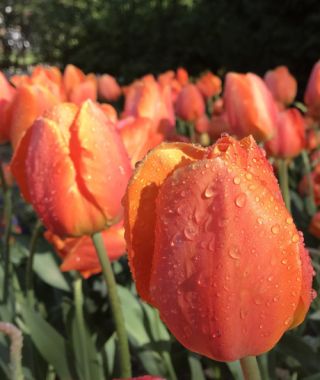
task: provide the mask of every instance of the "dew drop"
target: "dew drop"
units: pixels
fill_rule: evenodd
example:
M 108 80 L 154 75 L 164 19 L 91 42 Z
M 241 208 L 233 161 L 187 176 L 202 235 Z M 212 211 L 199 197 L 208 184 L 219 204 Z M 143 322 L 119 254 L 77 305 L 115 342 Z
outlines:
M 240 317 L 241 319 L 245 319 L 247 317 L 248 313 L 248 311 L 243 309 L 240 309 Z
M 187 226 L 186 228 L 185 226 L 184 233 L 185 237 L 189 240 L 193 240 L 195 236 L 197 233 L 197 229 L 195 227 L 191 226 Z
M 287 265 L 287 259 L 283 259 L 282 258 L 281 263 L 285 265 L 286 263 Z
M 239 260 L 240 258 L 240 253 L 238 248 L 236 247 L 234 247 L 230 249 L 228 253 L 229 253 L 229 255 L 232 259 Z
M 277 224 L 273 225 L 271 228 L 271 232 L 274 234 L 278 234 L 280 230 L 280 226 Z
M 292 237 L 292 242 L 296 243 L 297 242 L 299 241 L 299 235 L 298 234 L 294 234 Z
M 240 207 L 241 208 L 245 206 L 246 202 L 246 194 L 244 193 L 239 194 L 236 198 L 235 201 L 236 206 Z
M 208 198 L 212 198 L 214 196 L 215 192 L 213 186 L 208 186 L 205 191 L 204 194 L 205 197 Z
M 288 224 L 292 224 L 293 223 L 293 219 L 290 217 L 289 216 L 286 220 L 287 225 Z
M 250 173 L 246 173 L 245 177 L 246 177 L 247 180 L 251 180 L 252 178 L 252 174 Z
M 258 224 L 261 224 L 259 225 L 263 224 L 263 219 L 260 217 L 258 217 L 257 220 Z
M 275 303 L 279 301 L 279 297 L 278 296 L 274 296 L 276 297 L 273 297 L 273 302 Z
M 240 184 L 241 180 L 240 177 L 234 177 L 233 181 L 235 185 L 236 183 L 237 185 Z

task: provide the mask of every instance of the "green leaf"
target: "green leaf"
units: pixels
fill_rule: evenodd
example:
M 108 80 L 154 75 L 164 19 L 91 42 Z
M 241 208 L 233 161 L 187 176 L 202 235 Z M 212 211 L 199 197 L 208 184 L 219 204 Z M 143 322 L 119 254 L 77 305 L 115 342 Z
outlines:
M 46 283 L 56 288 L 66 291 L 70 291 L 70 287 L 60 270 L 55 260 L 50 252 L 40 253 L 35 254 L 33 268 L 37 275 Z
M 291 333 L 286 333 L 282 338 L 276 347 L 276 350 L 281 352 L 283 354 L 291 356 L 299 361 L 304 370 L 311 373 L 316 371 L 319 372 L 320 370 L 320 366 L 319 357 L 317 353 L 300 337 L 298 337 Z
M 188 359 L 191 373 L 191 380 L 205 380 L 205 378 L 200 360 L 198 357 L 191 353 L 188 355 Z
M 66 347 L 66 341 L 51 325 L 42 318 L 42 316 L 30 308 L 26 305 L 21 305 L 22 309 L 22 314 L 28 327 L 31 338 L 38 350 L 48 363 L 52 364 L 61 380 L 71 380 L 72 378 L 68 363 L 68 353 Z
M 235 380 L 242 380 L 243 378 L 240 362 L 239 361 L 236 361 L 232 362 L 228 362 L 226 363 Z

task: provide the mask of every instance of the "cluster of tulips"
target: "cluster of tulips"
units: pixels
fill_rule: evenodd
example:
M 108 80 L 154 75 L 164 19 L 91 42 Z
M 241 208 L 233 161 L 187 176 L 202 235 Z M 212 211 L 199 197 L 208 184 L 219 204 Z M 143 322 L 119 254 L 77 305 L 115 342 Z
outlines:
M 147 75 L 123 87 L 110 75 L 85 74 L 77 67 L 68 64 L 63 73 L 56 67 L 36 66 L 30 75 L 17 75 L 7 78 L 0 72 L 0 143 L 11 152 L 10 162 L 1 162 L 1 174 L 3 194 L 16 182 L 25 201 L 31 204 L 45 229 L 45 237 L 54 247 L 61 259 L 61 271 L 79 271 L 85 279 L 103 271 L 109 288 L 111 275 L 106 259 L 115 260 L 127 252 L 132 275 L 141 298 L 160 311 L 161 318 L 175 337 L 189 350 L 219 361 L 232 361 L 240 359 L 247 379 L 257 379 L 258 375 L 247 358 L 269 351 L 286 331 L 302 323 L 315 296 L 312 286 L 314 271 L 301 233 L 297 229 L 293 219 L 289 175 L 296 158 L 303 160 L 306 169 L 295 190 L 308 199 L 310 224 L 307 231 L 315 237 L 320 238 L 320 159 L 320 60 L 313 68 L 304 96 L 304 103 L 296 101 L 297 81 L 283 65 L 267 72 L 263 78 L 253 74 L 226 73 L 224 81 L 209 71 L 194 79 L 182 68 L 155 76 Z M 130 365 L 122 352 L 123 377 L 130 377 Z M 117 333 L 123 346 L 120 317 Z M 120 304 L 110 300 L 115 315 Z

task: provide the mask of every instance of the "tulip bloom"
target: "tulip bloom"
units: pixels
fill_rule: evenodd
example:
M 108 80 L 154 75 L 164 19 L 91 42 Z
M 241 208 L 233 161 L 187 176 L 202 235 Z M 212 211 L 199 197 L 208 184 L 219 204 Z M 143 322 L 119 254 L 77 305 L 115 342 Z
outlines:
M 204 100 L 200 92 L 197 87 L 193 84 L 186 84 L 181 91 L 178 96 L 175 104 L 175 108 L 177 116 L 184 120 L 189 121 L 194 121 L 205 113 L 205 105 Z
M 103 229 L 121 216 L 121 200 L 131 173 L 130 162 L 120 137 L 113 124 L 109 122 L 100 108 L 90 101 L 86 101 L 80 108 L 73 104 L 63 103 L 56 107 L 44 117 L 38 119 L 25 133 L 14 155 L 12 162 L 12 171 L 19 185 L 24 198 L 32 204 L 46 227 L 59 236 L 78 236 L 94 233 Z
M 320 212 L 316 212 L 318 213 L 314 214 L 310 223 L 309 228 L 308 228 L 310 233 L 319 239 L 320 239 Z
M 59 103 L 59 99 L 44 86 L 32 85 L 24 85 L 17 89 L 16 95 L 13 99 L 10 106 L 10 124 L 9 133 L 11 145 L 15 149 L 25 132 L 33 123 L 38 117 L 44 114 L 44 112 L 50 110 L 51 108 Z
M 272 156 L 280 158 L 291 158 L 297 156 L 304 148 L 306 143 L 305 132 L 305 123 L 304 119 L 300 113 L 297 109 L 288 109 L 279 113 L 277 123 L 277 128 L 275 136 L 270 140 L 266 142 L 265 147 L 268 153 Z
M 55 250 L 63 260 L 63 262 L 60 268 L 63 271 L 75 270 L 80 272 L 84 278 L 88 278 L 93 275 L 101 272 L 101 266 L 94 246 L 91 238 L 86 235 L 76 238 L 68 238 L 62 239 L 47 229 L 45 236 L 48 241 L 53 244 Z M 111 261 L 116 260 L 124 254 L 126 250 L 126 246 L 124 238 L 124 232 L 123 223 L 121 222 L 110 227 L 109 229 L 102 231 L 102 235 L 108 256 Z
M 307 86 L 304 96 L 304 100 L 306 104 L 308 107 L 308 114 L 317 119 L 320 117 L 320 61 L 318 61 L 314 66 L 310 75 Z
M 301 323 L 304 319 L 312 299 L 311 283 L 313 272 L 309 257 L 293 221 L 284 204 L 278 184 L 271 166 L 251 136 L 240 141 L 224 135 L 215 145 L 206 149 L 189 144 L 177 143 L 163 143 L 148 154 L 138 167 L 130 182 L 124 199 L 125 213 L 125 236 L 127 243 L 130 267 L 140 296 L 159 310 L 162 319 L 180 342 L 189 349 L 216 360 L 231 361 L 251 355 L 258 355 L 269 350 L 275 345 L 286 330 Z
M 272 70 L 268 70 L 264 77 L 264 81 L 271 92 L 275 100 L 280 104 L 286 106 L 290 105 L 294 100 L 296 96 L 297 90 L 297 82 L 295 78 L 291 74 L 286 66 L 280 66 Z
M 255 139 L 259 141 L 264 141 L 269 139 L 275 134 L 277 111 L 276 104 L 271 94 L 261 78 L 254 74 L 250 73 L 246 74 L 227 73 L 225 87 L 223 96 L 224 104 L 230 126 L 230 132 L 241 138 L 252 134 Z
M 222 84 L 220 78 L 212 73 L 213 72 L 208 72 L 204 74 L 197 80 L 196 84 L 198 88 L 202 94 L 205 98 L 210 98 L 221 93 Z
M 114 77 L 110 75 L 106 74 L 103 75 L 99 77 L 98 78 L 98 93 L 100 97 L 108 101 L 116 101 L 121 96 L 122 92 L 122 91 L 119 85 Z
M 14 88 L 8 81 L 2 72 L 0 70 L 0 143 L 6 143 L 9 139 L 9 132 L 10 104 L 14 96 L 16 91 Z

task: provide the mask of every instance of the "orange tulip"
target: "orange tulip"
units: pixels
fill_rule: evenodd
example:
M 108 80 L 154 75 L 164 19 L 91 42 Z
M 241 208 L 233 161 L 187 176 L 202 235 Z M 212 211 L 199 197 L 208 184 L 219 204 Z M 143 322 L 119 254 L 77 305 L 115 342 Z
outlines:
M 10 130 L 9 128 L 10 142 L 15 150 L 21 138 L 25 132 L 39 116 L 43 115 L 44 112 L 50 110 L 55 105 L 59 103 L 59 98 L 55 97 L 45 86 L 31 85 L 24 85 L 19 87 L 14 98 L 11 103 L 10 108 Z
M 315 204 L 318 206 L 320 205 L 320 164 L 317 164 L 311 173 L 311 184 L 313 192 Z M 310 185 L 307 176 L 304 176 L 299 184 L 299 190 L 300 194 L 305 195 L 309 195 L 310 193 Z
M 147 118 L 153 121 L 154 130 L 172 128 L 175 124 L 175 120 L 172 103 L 171 90 L 169 86 L 160 86 L 152 75 L 148 75 L 140 80 L 134 82 L 127 90 L 125 94 L 125 100 L 124 111 L 122 117 L 125 118 L 130 116 Z
M 176 72 L 176 78 L 180 85 L 183 86 L 184 86 L 188 83 L 189 79 L 189 75 L 186 69 L 182 67 L 179 67 Z
M 276 105 L 271 94 L 261 78 L 254 74 L 250 73 L 246 74 L 227 73 L 225 87 L 223 97 L 225 110 L 229 121 L 231 132 L 241 138 L 252 134 L 255 139 L 259 141 L 264 141 L 269 139 L 275 134 L 277 111 Z
M 317 213 L 313 215 L 312 219 L 309 226 L 309 232 L 313 235 L 319 239 L 320 237 L 320 212 L 317 212 Z
M 125 191 L 128 179 L 131 173 L 130 163 L 120 137 L 113 124 L 109 122 L 100 108 L 90 101 L 86 101 L 80 108 L 73 104 L 63 103 L 56 107 L 44 117 L 38 119 L 25 133 L 14 155 L 12 162 L 12 171 L 19 185 L 24 198 L 32 204 L 46 227 L 59 236 L 78 236 L 94 233 L 103 229 L 121 216 L 121 199 Z
M 320 117 L 320 61 L 318 61 L 314 66 L 310 75 L 307 86 L 304 96 L 304 100 L 306 104 L 308 107 L 308 114 L 317 119 L 319 119 Z
M 300 113 L 297 109 L 288 109 L 279 113 L 277 123 L 277 128 L 275 136 L 270 140 L 266 142 L 265 147 L 269 155 L 276 157 L 283 158 L 291 158 L 299 155 L 304 148 L 306 143 L 305 132 L 305 123 L 304 119 Z
M 189 121 L 194 121 L 205 113 L 205 105 L 204 100 L 200 92 L 197 87 L 193 84 L 186 84 L 181 91 L 178 96 L 175 104 L 175 108 L 177 116 L 184 120 Z
M 14 96 L 16 91 L 12 85 L 9 82 L 0 70 L 0 144 L 9 141 L 9 130 L 10 108 L 10 104 Z
M 295 78 L 291 74 L 286 66 L 279 66 L 273 70 L 268 70 L 264 77 L 264 81 L 271 92 L 275 100 L 280 104 L 287 106 L 291 104 L 294 100 L 296 96 L 297 90 L 297 82 Z
M 52 243 L 57 253 L 64 260 L 60 268 L 63 271 L 68 271 L 75 270 L 80 272 L 84 278 L 88 278 L 93 275 L 101 272 L 101 266 L 94 246 L 92 240 L 89 236 L 83 236 L 76 238 L 71 238 L 71 237 L 63 239 L 48 230 L 44 233 L 46 238 L 50 243 Z M 126 246 L 124 238 L 124 234 L 123 223 L 121 222 L 110 227 L 109 229 L 102 231 L 102 235 L 109 258 L 112 261 L 116 260 L 124 254 L 126 250 Z
M 164 140 L 164 136 L 162 134 L 154 132 L 152 128 L 152 121 L 147 118 L 139 118 L 129 117 L 122 120 L 117 125 L 125 147 L 131 160 L 132 167 L 146 155 L 146 153 Z
M 202 94 L 205 98 L 210 98 L 221 93 L 222 86 L 221 79 L 210 71 L 205 73 L 197 80 L 196 84 L 198 88 Z
M 180 342 L 189 349 L 216 360 L 230 361 L 251 355 L 258 355 L 269 350 L 275 345 L 286 330 L 301 323 L 304 319 L 312 299 L 311 286 L 313 271 L 303 240 L 284 204 L 278 184 L 270 165 L 252 137 L 238 141 L 226 135 L 218 140 L 216 144 L 207 149 L 189 144 L 177 143 L 163 143 L 148 154 L 138 167 L 130 182 L 124 199 L 125 213 L 125 236 L 127 243 L 130 267 L 140 296 L 159 310 L 162 319 Z
M 98 93 L 100 97 L 108 101 L 116 101 L 121 96 L 122 92 L 122 91 L 119 85 L 114 77 L 110 75 L 106 74 L 103 75 L 99 77 L 98 78 Z

